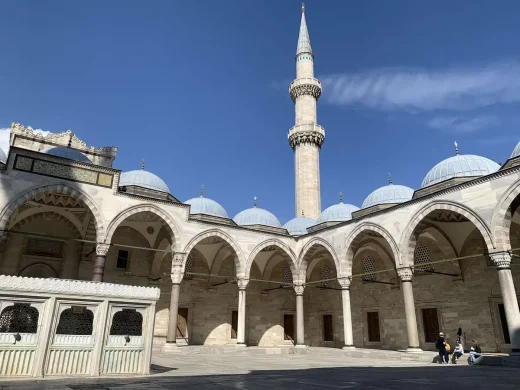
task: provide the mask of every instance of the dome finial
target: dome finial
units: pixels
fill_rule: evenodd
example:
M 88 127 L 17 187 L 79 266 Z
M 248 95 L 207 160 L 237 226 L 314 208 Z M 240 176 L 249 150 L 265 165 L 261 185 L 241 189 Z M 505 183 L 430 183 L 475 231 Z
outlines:
M 144 170 L 145 166 L 145 161 L 143 157 L 141 160 L 141 170 Z
M 343 195 L 341 191 L 339 194 L 340 203 L 343 203 Z
M 202 184 L 201 186 L 200 197 L 203 198 L 204 196 L 204 185 Z
M 388 181 L 389 185 L 392 185 L 392 178 L 391 173 L 388 173 Z
M 455 150 L 456 155 L 459 155 L 459 151 L 457 142 L 456 141 L 454 142 Z
M 306 12 L 305 11 L 305 5 L 302 1 L 302 6 L 301 10 L 302 8 L 302 13 Z
M 257 205 L 257 198 L 255 195 L 253 199 L 254 199 L 254 206 L 256 209 Z

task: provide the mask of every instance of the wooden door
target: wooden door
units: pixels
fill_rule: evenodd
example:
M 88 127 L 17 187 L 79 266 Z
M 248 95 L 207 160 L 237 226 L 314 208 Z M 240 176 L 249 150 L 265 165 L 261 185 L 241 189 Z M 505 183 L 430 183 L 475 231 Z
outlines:
M 380 342 L 381 340 L 380 334 L 379 317 L 379 313 L 377 312 L 367 312 L 367 319 L 368 341 L 371 342 Z
M 328 314 L 327 315 L 323 315 L 323 341 L 327 342 L 331 342 L 334 341 L 333 334 L 333 319 L 332 315 Z
M 238 320 L 238 311 L 232 311 L 231 326 L 231 339 L 237 339 Z
M 188 312 L 188 308 L 179 308 L 178 310 L 177 325 L 176 338 L 182 338 L 186 339 L 187 337 L 187 326 Z
M 284 317 L 284 340 L 294 341 L 294 315 L 290 314 L 285 314 Z
M 440 331 L 439 327 L 438 314 L 436 308 L 428 308 L 426 309 L 422 309 L 423 324 L 424 326 L 425 342 L 430 343 L 435 343 L 438 337 Z

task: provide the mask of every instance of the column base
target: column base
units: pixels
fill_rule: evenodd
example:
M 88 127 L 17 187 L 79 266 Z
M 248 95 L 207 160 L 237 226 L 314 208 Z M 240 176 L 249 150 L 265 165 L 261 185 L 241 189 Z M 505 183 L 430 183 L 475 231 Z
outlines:
M 344 345 L 346 346 L 342 347 L 342 350 L 353 350 L 357 348 L 353 345 Z
M 512 349 L 510 355 L 511 356 L 516 356 L 514 357 L 520 356 L 520 349 Z
M 243 348 L 247 347 L 248 346 L 244 343 L 238 343 L 237 342 L 236 347 Z
M 161 349 L 161 352 L 166 354 L 175 353 L 179 353 L 181 352 L 179 347 L 178 347 L 177 343 L 167 343 L 169 342 L 165 343 Z
M 405 352 L 408 353 L 421 353 L 424 351 L 421 348 L 417 347 L 408 347 Z
M 295 345 L 295 348 L 302 349 L 308 348 L 307 347 L 307 346 L 303 344 L 299 344 Z

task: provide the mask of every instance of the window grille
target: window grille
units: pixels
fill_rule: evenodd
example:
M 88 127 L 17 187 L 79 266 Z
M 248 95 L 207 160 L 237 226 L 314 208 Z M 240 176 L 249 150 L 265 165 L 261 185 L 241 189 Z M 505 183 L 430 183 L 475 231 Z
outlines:
M 93 322 L 94 316 L 92 311 L 87 309 L 84 307 L 73 307 L 62 311 L 57 329 L 56 334 L 77 335 L 92 335 L 93 327 Z
M 184 275 L 184 279 L 193 279 L 193 275 L 191 274 L 193 271 L 193 260 L 191 255 L 189 255 L 186 261 Z
M 320 278 L 322 280 L 327 280 L 331 278 L 331 276 L 330 267 L 326 264 L 325 263 L 321 269 Z M 330 283 L 329 281 L 325 281 L 320 284 L 321 287 L 330 287 Z
M 366 256 L 363 260 L 363 271 L 364 275 L 363 278 L 363 282 L 370 282 L 376 280 L 374 261 L 371 256 Z
M 0 332 L 5 333 L 36 333 L 37 329 L 39 314 L 38 310 L 34 307 L 31 307 L 30 304 L 23 304 L 15 303 L 15 304 L 4 309 L 0 315 Z
M 134 309 L 124 309 L 118 312 L 114 315 L 110 331 L 110 335 L 127 336 L 142 336 L 142 315 Z
M 283 282 L 289 284 L 293 285 L 293 277 L 292 272 L 289 266 L 287 265 L 286 265 L 283 270 Z
M 428 247 L 422 244 L 416 245 L 414 256 L 414 273 L 421 275 L 428 274 L 433 271 L 433 267 L 429 264 L 425 265 L 421 265 L 419 264 L 429 263 L 430 261 L 429 255 L 429 251 Z

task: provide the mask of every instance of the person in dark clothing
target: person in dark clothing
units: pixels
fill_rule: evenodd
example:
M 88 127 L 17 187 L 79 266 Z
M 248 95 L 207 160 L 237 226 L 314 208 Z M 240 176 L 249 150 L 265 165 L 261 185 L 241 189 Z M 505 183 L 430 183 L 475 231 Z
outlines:
M 444 364 L 444 363 L 448 364 L 449 360 L 448 359 L 448 355 L 446 351 L 446 341 L 444 335 L 445 334 L 441 332 L 436 342 L 436 348 L 439 352 L 439 358 L 440 364 Z
M 481 354 L 482 354 L 481 348 L 480 347 L 476 340 L 472 340 L 473 344 L 473 347 L 476 353 L 480 355 Z

